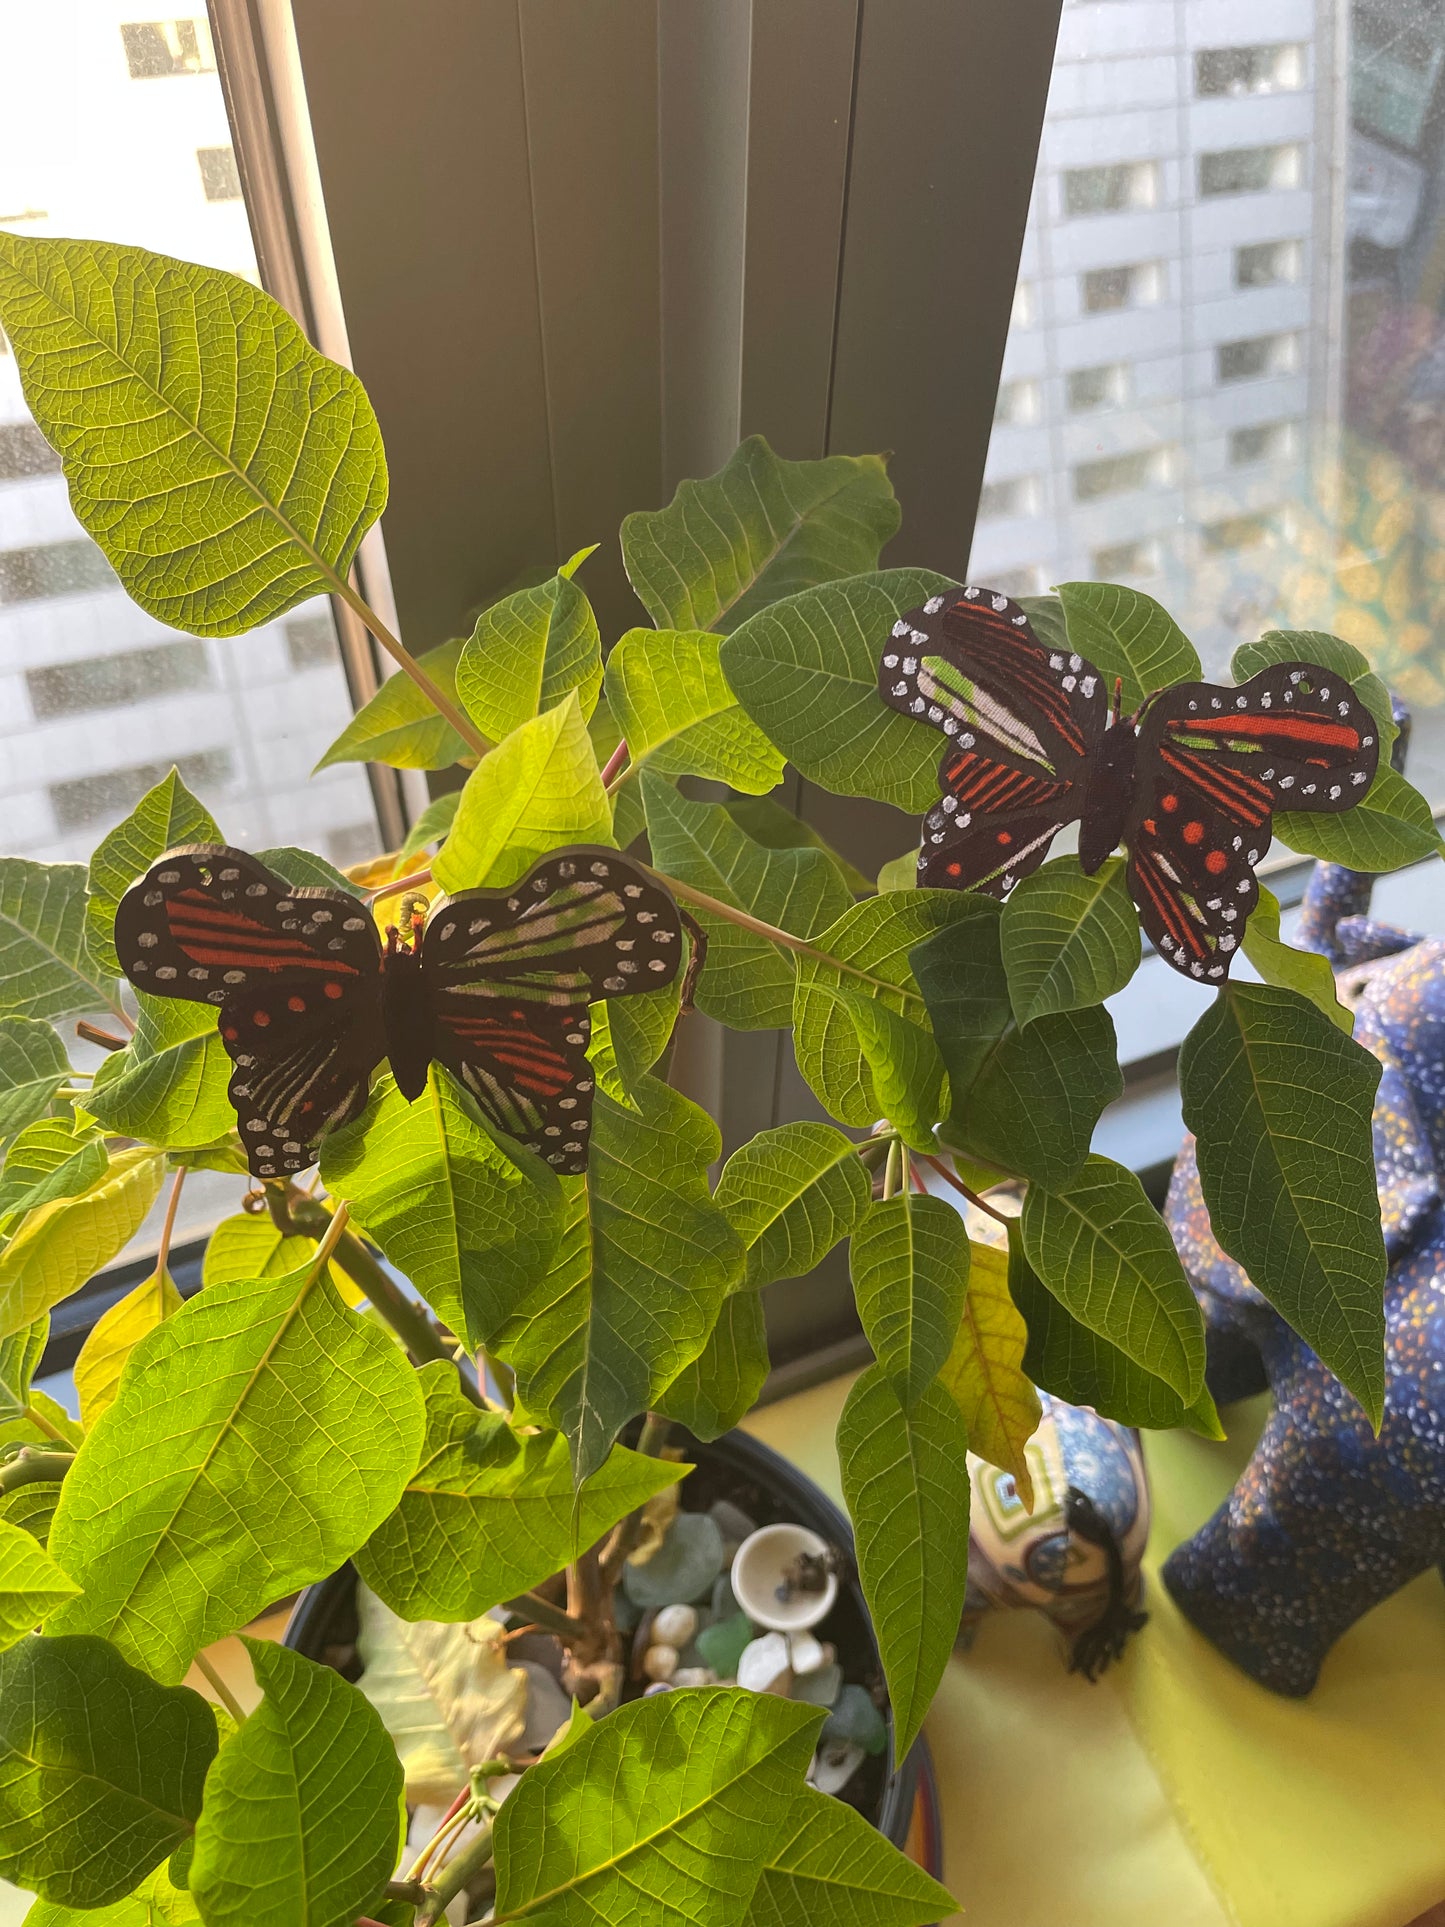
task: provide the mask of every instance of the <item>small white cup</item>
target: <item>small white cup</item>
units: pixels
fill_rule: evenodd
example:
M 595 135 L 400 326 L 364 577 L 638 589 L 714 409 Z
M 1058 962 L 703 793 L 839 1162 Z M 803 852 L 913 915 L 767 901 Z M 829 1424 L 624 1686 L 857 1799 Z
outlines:
M 836 1600 L 839 1585 L 835 1574 L 828 1571 L 823 1589 L 818 1592 L 793 1591 L 787 1599 L 777 1596 L 788 1572 L 802 1554 L 826 1558 L 833 1551 L 825 1540 L 811 1530 L 795 1524 L 774 1524 L 755 1531 L 739 1546 L 731 1568 L 731 1587 L 741 1609 L 754 1624 L 779 1632 L 799 1632 L 817 1625 L 828 1614 Z

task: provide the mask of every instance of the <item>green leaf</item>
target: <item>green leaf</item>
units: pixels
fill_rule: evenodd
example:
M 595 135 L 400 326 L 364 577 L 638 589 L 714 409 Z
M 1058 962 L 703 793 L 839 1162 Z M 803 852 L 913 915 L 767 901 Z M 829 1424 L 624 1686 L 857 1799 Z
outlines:
M 433 1067 L 427 1090 L 412 1104 L 401 1096 L 390 1077 L 379 1078 L 364 1118 L 323 1142 L 320 1168 L 329 1193 L 350 1203 L 356 1223 L 411 1282 L 451 1330 L 477 1343 L 547 1272 L 556 1253 L 563 1223 L 563 1194 L 559 1180 L 541 1159 L 506 1143 L 485 1124 L 469 1097 L 438 1067 Z
M 720 1152 L 720 1133 L 704 1111 L 656 1080 L 643 1080 L 635 1091 L 635 1113 L 597 1094 L 587 1175 L 561 1180 L 566 1216 L 557 1257 L 548 1275 L 516 1301 L 507 1322 L 481 1331 L 482 1343 L 516 1370 L 519 1397 L 528 1413 L 567 1434 L 578 1481 L 598 1470 L 623 1423 L 646 1408 L 703 1349 L 725 1297 L 743 1268 L 742 1242 L 710 1195 L 705 1174 Z
M 1036 636 L 1050 648 L 1070 648 L 1067 624 L 1062 603 L 1056 592 L 1033 596 L 1022 596 L 1015 599 L 1028 616 Z
M 748 1915 L 748 1927 L 865 1927 L 921 1927 L 956 1912 L 957 1901 L 855 1810 L 839 1799 L 806 1786 L 795 1795 L 786 1825 L 759 1882 Z
M 871 1204 L 871 1185 L 853 1142 L 827 1124 L 803 1120 L 760 1132 L 730 1157 L 719 1180 L 714 1199 L 741 1236 L 748 1254 L 742 1285 L 753 1292 L 784 1278 L 800 1277 L 813 1270 L 836 1244 L 852 1233 Z
M 875 568 L 882 545 L 897 531 L 900 515 L 882 458 L 870 456 L 791 462 L 777 457 L 760 435 L 747 437 L 723 469 L 707 480 L 682 482 L 668 508 L 626 516 L 621 531 L 623 559 L 631 584 L 657 627 L 729 630 L 770 602 L 816 584 Z
M 1028 1330 L 1008 1291 L 1008 1253 L 992 1245 L 973 1242 L 965 1307 L 940 1378 L 962 1414 L 971 1452 L 1012 1475 L 1023 1502 L 1032 1510 L 1032 1484 L 1025 1448 L 1041 1419 L 1041 1407 L 1036 1389 L 1023 1368 Z
M 199 1648 L 243 1625 L 269 1603 L 326 1576 L 355 1551 L 397 1503 L 422 1445 L 425 1409 L 412 1367 L 386 1332 L 347 1311 L 314 1263 L 282 1279 L 215 1285 L 187 1303 L 144 1339 L 65 1481 L 49 1542 L 56 1560 L 86 1591 L 51 1621 L 52 1631 L 100 1632 L 162 1679 L 179 1679 Z
M 850 1270 L 859 1316 L 878 1362 L 906 1413 L 915 1413 L 948 1357 L 963 1314 L 970 1270 L 970 1245 L 962 1217 L 943 1200 L 909 1191 L 872 1206 L 853 1233 L 850 1249 Z
M 204 1699 L 186 1687 L 163 1687 L 126 1663 L 113 1648 L 96 1638 L 26 1638 L 0 1657 L 0 1875 L 62 1906 L 95 1909 L 120 1899 L 192 1833 L 201 1808 L 203 1784 L 217 1745 L 215 1720 Z
M 1310 1001 L 1339 1028 L 1349 1035 L 1353 1028 L 1353 1013 L 1338 1001 L 1334 971 L 1328 959 L 1318 953 L 1297 949 L 1280 939 L 1280 905 L 1272 893 L 1261 884 L 1258 903 L 1246 922 L 1242 943 L 1243 952 L 1266 983 L 1296 992 Z
M 843 1491 L 855 1533 L 859 1575 L 872 1618 L 891 1699 L 896 1732 L 895 1758 L 905 1758 L 919 1730 L 957 1636 L 967 1577 L 969 1492 L 961 1475 L 968 1443 L 959 1409 L 941 1384 L 930 1385 L 915 1411 L 907 1413 L 886 1373 L 875 1364 L 850 1389 L 837 1429 Z
M 622 1706 L 566 1750 L 527 1769 L 496 1818 L 496 1924 L 528 1919 L 549 1927 L 713 1927 L 742 1921 L 759 1876 L 792 1813 L 794 1794 L 811 1757 L 819 1723 L 818 1710 L 779 1697 L 705 1688 L 677 1690 Z
M 255 1280 L 285 1275 L 303 1267 L 314 1253 L 315 1243 L 310 1237 L 282 1235 L 268 1215 L 242 1212 L 220 1221 L 213 1230 L 203 1258 L 202 1281 L 204 1288 L 237 1280 Z
M 725 806 L 686 800 L 671 784 L 645 771 L 641 781 L 653 858 L 662 871 L 747 914 L 799 937 L 811 937 L 843 915 L 851 906 L 851 896 L 831 860 L 819 850 L 766 848 L 741 831 Z M 708 935 L 708 956 L 695 992 L 698 1009 L 735 1029 L 781 1028 L 792 1022 L 795 973 L 791 955 L 776 944 L 695 905 L 687 905 Z
M 0 234 L 0 320 L 9 338 L 30 412 L 62 459 L 72 509 L 140 606 L 165 623 L 196 635 L 230 635 L 253 629 L 313 595 L 341 591 L 356 550 L 387 499 L 385 461 L 376 421 L 357 377 L 320 356 L 281 307 L 257 287 L 230 274 L 129 247 L 5 234 Z
M 1091 582 L 1067 582 L 1057 587 L 1072 648 L 1091 661 L 1111 686 L 1116 678 L 1122 680 L 1122 704 L 1125 714 L 1137 709 L 1147 695 L 1174 683 L 1201 678 L 1202 668 L 1196 651 L 1170 615 L 1152 597 L 1120 585 Z
M 656 1398 L 653 1408 L 685 1425 L 699 1440 L 712 1441 L 740 1424 L 756 1403 L 771 1367 L 764 1314 L 759 1294 L 740 1290 L 726 1299 L 704 1349 Z
M 8 1151 L 0 1181 L 0 1217 L 21 1215 L 55 1199 L 79 1196 L 99 1182 L 107 1168 L 107 1154 L 99 1133 L 92 1126 L 79 1124 L 70 1118 L 41 1119 L 17 1134 Z
M 689 774 L 718 780 L 746 793 L 764 794 L 781 782 L 785 760 L 740 707 L 719 665 L 720 637 L 707 631 L 635 628 L 619 638 L 607 661 L 606 683 L 609 705 L 628 744 L 632 766 L 648 765 L 660 775 Z
M 636 1108 L 631 1092 L 639 1079 L 645 1076 L 666 1050 L 679 1014 L 684 969 L 680 969 L 672 982 L 659 990 L 632 997 L 599 1002 L 590 1007 L 591 1024 L 588 1051 L 599 1089 L 627 1108 Z
M 916 888 L 919 851 L 913 847 L 880 866 L 877 878 L 877 889 L 879 894 Z
M 213 1005 L 136 994 L 140 1012 L 135 1035 L 125 1049 L 106 1058 L 95 1076 L 85 1107 L 108 1131 L 175 1150 L 195 1149 L 212 1143 L 236 1128 L 236 1113 L 227 1093 L 233 1066 L 217 1030 L 218 1012 Z
M 909 952 L 925 938 L 972 916 L 978 899 L 957 891 L 913 890 L 868 899 L 849 908 L 837 922 L 811 937 L 816 950 L 827 955 L 799 957 L 794 1008 L 795 1050 L 799 1069 L 829 1113 L 843 1123 L 866 1128 L 879 1118 L 882 1106 L 850 1012 L 836 993 L 842 989 L 867 997 L 922 1026 L 926 1007 L 909 965 Z
M 1324 632 L 1271 630 L 1235 649 L 1231 664 L 1231 675 L 1237 683 L 1245 681 L 1267 667 L 1288 662 L 1312 663 L 1348 679 L 1379 725 L 1382 756 L 1398 736 L 1389 691 L 1361 651 L 1344 640 Z
M 91 1428 L 114 1400 L 123 1368 L 140 1341 L 180 1307 L 183 1302 L 168 1272 L 162 1268 L 142 1281 L 103 1314 L 89 1332 L 74 1365 L 74 1378 L 84 1425 Z
M 483 611 L 461 653 L 456 672 L 456 692 L 467 712 L 486 737 L 497 743 L 527 721 L 558 706 L 576 689 L 583 718 L 592 716 L 602 684 L 603 666 L 598 626 L 589 601 L 567 574 L 559 573 L 540 585 L 520 590 Z
M 1023 1371 L 1034 1384 L 1071 1404 L 1091 1406 L 1102 1415 L 1123 1424 L 1158 1429 L 1186 1427 L 1208 1438 L 1222 1439 L 1224 1434 L 1207 1387 L 1191 1408 L 1162 1380 L 1138 1365 L 1122 1351 L 1078 1321 L 1037 1279 L 1024 1255 L 1016 1223 L 1010 1227 L 1008 1290 L 1027 1327 L 1028 1341 L 1023 1360 Z
M 1101 1006 L 1058 1012 L 1019 1026 L 1013 1014 L 1001 951 L 999 907 L 990 899 L 968 894 L 958 899 L 974 906 L 973 915 L 913 950 L 911 961 L 927 1001 L 936 1039 L 949 1075 L 952 1110 L 939 1131 L 943 1140 L 972 1158 L 1054 1188 L 1067 1184 L 1083 1163 L 1099 1115 L 1122 1091 L 1111 1018 Z
M 1110 856 L 1092 878 L 1085 877 L 1074 856 L 1051 860 L 1016 886 L 1005 903 L 1001 921 L 1001 951 L 1013 1011 L 1019 1023 L 1100 1003 L 1124 988 L 1140 964 L 1141 949 L 1138 914 L 1125 886 L 1125 859 Z
M 315 770 L 346 762 L 378 762 L 392 767 L 431 770 L 473 760 L 473 752 L 409 675 L 399 672 L 388 677 L 374 696 L 357 711 L 315 766 Z M 457 699 L 456 671 L 466 642 L 457 638 L 418 656 L 418 664 L 446 698 Z
M 46 1116 L 70 1071 L 65 1047 L 51 1025 L 33 1017 L 0 1018 L 0 1141 Z
M 117 1152 L 100 1182 L 80 1197 L 56 1199 L 31 1213 L 0 1255 L 0 1335 L 20 1330 L 68 1296 L 114 1258 L 135 1234 L 158 1194 L 165 1169 L 164 1154 L 143 1146 Z
M 133 1893 L 101 1909 L 74 1909 L 38 1900 L 25 1916 L 22 1927 L 197 1927 L 201 1919 L 188 1892 L 173 1886 L 164 1866 L 157 1869 Z
M 1398 869 L 1445 851 L 1428 802 L 1388 764 L 1383 762 L 1362 801 L 1340 814 L 1297 812 L 1281 812 L 1273 818 L 1273 834 L 1298 852 L 1368 873 Z
M 398 854 L 396 869 L 399 874 L 406 869 L 408 862 L 426 848 L 439 843 L 451 830 L 460 800 L 460 790 L 451 790 L 432 800 L 420 813 L 412 825 Z
M 211 815 L 186 787 L 174 766 L 164 778 L 144 795 L 129 816 L 106 835 L 93 852 L 89 866 L 85 918 L 87 947 L 96 965 L 110 977 L 122 974 L 113 936 L 116 911 L 121 896 L 166 852 L 184 844 L 222 844 L 226 841 Z
M 612 816 L 575 691 L 558 707 L 518 727 L 468 777 L 451 831 L 432 867 L 435 880 L 449 892 L 478 887 L 502 888 L 514 882 L 549 851 L 563 844 L 612 844 Z
M 556 1432 L 521 1435 L 497 1413 L 483 1413 L 460 1393 L 455 1368 L 439 1361 L 422 1367 L 418 1375 L 427 1403 L 427 1434 L 420 1459 L 396 1510 L 376 1529 L 354 1560 L 363 1579 L 392 1610 L 408 1620 L 464 1621 L 473 1619 L 558 1573 L 631 1511 L 685 1476 L 690 1467 L 614 1447 L 597 1472 L 575 1493 L 566 1442 Z
M 55 1019 L 118 1008 L 116 980 L 93 964 L 85 943 L 85 867 L 77 864 L 46 864 L 8 855 L 0 858 L 0 1015 Z M 0 258 L 7 238 L 0 230 Z
M 331 864 L 311 851 L 291 846 L 279 846 L 258 852 L 258 860 L 274 871 L 294 889 L 321 888 L 360 898 L 365 894 L 359 886 Z
M 1036 1276 L 1077 1318 L 1175 1390 L 1188 1405 L 1196 1401 L 1204 1382 L 1205 1342 L 1203 1319 L 1170 1235 L 1134 1173 L 1105 1158 L 1092 1154 L 1070 1183 L 1053 1191 L 1031 1184 L 1024 1203 L 1021 1231 L 1025 1252 Z
M 189 1886 L 209 1927 L 347 1927 L 377 1898 L 395 1868 L 403 1828 L 403 1780 L 400 1762 L 382 1722 L 362 1694 L 336 1672 L 282 1646 L 248 1638 L 244 1642 L 265 1698 L 221 1749 L 207 1781 L 205 1803 L 196 1831 Z
M 851 988 L 845 981 L 836 991 L 853 1023 L 869 1071 L 881 1115 L 899 1132 L 907 1146 L 926 1153 L 935 1150 L 934 1130 L 942 1114 L 944 1066 L 931 1032 L 903 1017 L 882 1002 Z
M 937 802 L 940 738 L 936 730 L 886 708 L 878 693 L 878 664 L 897 616 L 954 584 L 932 571 L 910 568 L 858 576 L 799 594 L 755 614 L 727 639 L 721 653 L 722 668 L 742 707 L 802 775 L 837 793 L 870 797 L 919 814 Z
M 760 796 L 738 796 L 724 799 L 723 806 L 734 821 L 753 840 L 770 849 L 810 848 L 823 851 L 839 871 L 848 890 L 855 896 L 872 895 L 874 885 L 810 824 L 772 797 Z
M 49 1317 L 43 1314 L 32 1323 L 0 1340 L 0 1424 L 7 1425 L 12 1421 L 24 1417 L 30 1404 L 32 1379 L 39 1367 L 49 1336 Z
M 30 1533 L 0 1517 L 0 1650 L 11 1647 L 43 1622 L 55 1607 L 78 1593 L 78 1589 Z
M 1311 1004 L 1287 990 L 1231 982 L 1186 1038 L 1180 1053 L 1180 1084 L 1185 1123 L 1196 1135 L 1201 1183 L 1215 1237 L 1261 1291 L 1356 1396 L 1379 1429 L 1384 1399 L 1384 1283 L 1386 1267 L 1372 1152 L 1372 1104 L 1381 1073 L 1378 1061 Z

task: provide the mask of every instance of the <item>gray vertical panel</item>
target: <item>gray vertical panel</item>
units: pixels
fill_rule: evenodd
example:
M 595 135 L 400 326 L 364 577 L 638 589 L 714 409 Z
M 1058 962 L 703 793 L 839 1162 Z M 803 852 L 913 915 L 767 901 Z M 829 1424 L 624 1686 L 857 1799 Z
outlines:
M 583 577 L 607 636 L 641 619 L 625 580 L 615 535 L 624 514 L 659 500 L 661 416 L 658 225 L 658 73 L 655 0 L 520 0 L 521 42 L 550 462 L 558 560 L 587 543 L 604 544 Z M 506 445 L 491 451 L 495 468 L 506 470 Z
M 392 471 L 385 527 L 395 595 L 404 636 L 414 650 L 454 635 L 466 610 L 555 552 L 557 544 L 550 473 L 516 0 L 295 0 L 296 26 L 354 364 L 378 410 Z
M 904 524 L 888 558 L 963 574 L 977 506 L 1057 31 L 1061 0 L 864 0 L 829 438 L 829 451 L 893 450 L 892 472 L 904 509 Z

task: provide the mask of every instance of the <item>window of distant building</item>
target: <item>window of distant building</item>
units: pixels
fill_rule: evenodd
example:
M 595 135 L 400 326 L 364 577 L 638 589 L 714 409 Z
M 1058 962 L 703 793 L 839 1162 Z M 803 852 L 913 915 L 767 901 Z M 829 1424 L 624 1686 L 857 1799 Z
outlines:
M 198 149 L 197 156 L 205 198 L 211 202 L 222 202 L 241 198 L 242 190 L 233 147 L 227 146 Z
M 1040 384 L 1034 380 L 1020 380 L 1004 383 L 999 387 L 994 416 L 995 423 L 1022 427 L 1039 421 L 1042 410 Z
M 1289 332 L 1220 343 L 1216 349 L 1216 375 L 1219 382 L 1224 384 L 1296 372 L 1300 363 L 1300 340 L 1298 334 Z
M 1301 279 L 1303 268 L 1303 243 L 1296 239 L 1248 244 L 1236 248 L 1234 258 L 1234 277 L 1236 288 L 1259 288 L 1296 283 Z
M 0 482 L 43 475 L 58 472 L 61 466 L 60 458 L 37 428 L 29 423 L 0 423 Z
M 1081 277 L 1081 306 L 1086 313 L 1107 312 L 1156 304 L 1164 297 L 1165 273 L 1161 262 L 1088 270 Z
M 1280 145 L 1230 149 L 1200 155 L 1198 166 L 1199 191 L 1202 197 L 1219 197 L 1298 188 L 1303 181 L 1303 149 L 1299 143 L 1285 143 Z
M 1269 512 L 1231 516 L 1202 526 L 1201 533 L 1204 549 L 1209 552 L 1235 552 L 1257 547 L 1267 542 L 1273 530 L 1274 518 Z
M 1195 94 L 1201 98 L 1258 95 L 1299 90 L 1305 83 L 1305 48 L 1296 42 L 1280 44 L 1200 50 L 1195 53 Z
M 116 586 L 114 574 L 98 547 L 90 540 L 83 539 L 0 552 L 0 605 L 10 604 Z
M 1016 599 L 1041 593 L 1044 582 L 1043 570 L 1037 564 L 1009 570 L 994 570 L 990 572 L 987 587 L 999 593 Z
M 1118 581 L 1156 575 L 1160 567 L 1160 556 L 1157 543 L 1150 541 L 1135 541 L 1096 549 L 1091 556 L 1091 572 L 1095 579 L 1103 581 Z
M 1247 466 L 1264 462 L 1290 459 L 1297 454 L 1299 445 L 1298 424 L 1293 421 L 1278 421 L 1238 428 L 1230 431 L 1228 447 L 1230 465 Z
M 1037 309 L 1035 290 L 1032 282 L 1020 280 L 1016 285 L 1011 314 L 1011 326 L 1015 328 L 1027 328 L 1033 326 L 1036 319 Z
M 1159 169 L 1153 161 L 1136 161 L 1067 170 L 1063 177 L 1064 210 L 1069 217 L 1077 217 L 1155 206 L 1159 198 Z
M 152 78 L 214 71 L 216 63 L 208 21 L 202 18 L 177 21 L 121 24 L 121 33 L 131 78 Z
M 167 774 L 170 762 L 132 766 L 50 785 L 49 796 L 59 829 L 66 832 L 127 811 L 151 788 Z M 175 758 L 175 765 L 185 783 L 193 789 L 214 789 L 228 781 L 232 770 L 232 757 L 226 748 L 217 748 Z
M 1171 451 L 1165 447 L 1114 455 L 1076 465 L 1072 473 L 1073 496 L 1077 501 L 1091 501 L 1169 482 L 1172 466 Z
M 981 489 L 978 512 L 979 519 L 1031 516 L 1039 513 L 1040 493 L 1038 479 L 1034 475 L 987 481 Z
M 190 640 L 27 670 L 25 677 L 32 710 L 38 720 L 123 705 L 204 687 L 210 683 L 210 670 L 204 643 Z
M 337 657 L 334 627 L 328 614 L 292 617 L 284 623 L 284 632 L 290 666 L 297 671 L 320 667 L 334 667 Z
M 1123 364 L 1107 364 L 1069 371 L 1066 380 L 1067 405 L 1071 413 L 1083 413 L 1124 404 L 1128 394 L 1128 372 Z

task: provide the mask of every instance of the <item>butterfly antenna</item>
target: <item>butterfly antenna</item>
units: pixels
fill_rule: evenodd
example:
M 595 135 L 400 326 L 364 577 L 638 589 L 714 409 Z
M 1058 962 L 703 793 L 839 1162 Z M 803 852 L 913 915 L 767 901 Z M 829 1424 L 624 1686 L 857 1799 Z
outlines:
M 706 960 L 708 945 L 707 933 L 696 919 L 686 910 L 678 906 L 680 916 L 690 940 L 690 956 L 683 980 L 681 993 L 680 1014 L 691 1014 L 694 1009 L 693 994 Z

